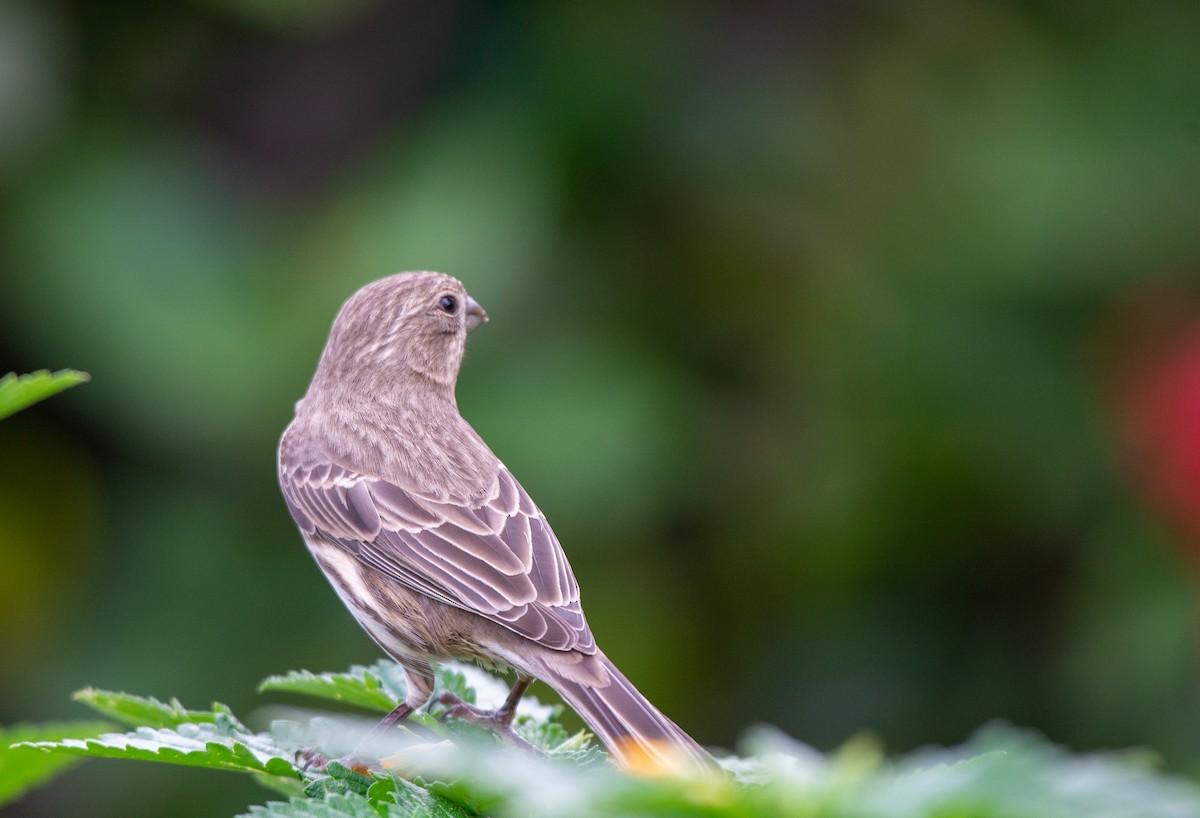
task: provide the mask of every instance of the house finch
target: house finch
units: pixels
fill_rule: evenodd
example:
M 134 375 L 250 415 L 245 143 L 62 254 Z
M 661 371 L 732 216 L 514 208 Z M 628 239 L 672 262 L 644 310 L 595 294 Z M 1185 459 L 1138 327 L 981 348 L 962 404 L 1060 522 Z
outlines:
M 504 706 L 487 712 L 445 696 L 450 712 L 509 732 L 518 700 L 535 677 L 552 686 L 624 766 L 709 767 L 713 760 L 700 746 L 645 699 L 597 647 L 582 610 L 578 585 L 563 551 L 545 517 L 518 482 L 459 413 L 454 391 L 468 333 L 488 318 L 458 280 L 433 271 L 396 274 L 362 287 L 340 309 L 310 386 L 279 443 L 278 474 L 286 504 L 315 560 L 361 626 L 405 670 L 408 696 L 376 728 L 387 729 L 430 700 L 435 682 L 431 664 L 450 658 L 470 660 L 493 669 L 513 668 L 517 679 Z

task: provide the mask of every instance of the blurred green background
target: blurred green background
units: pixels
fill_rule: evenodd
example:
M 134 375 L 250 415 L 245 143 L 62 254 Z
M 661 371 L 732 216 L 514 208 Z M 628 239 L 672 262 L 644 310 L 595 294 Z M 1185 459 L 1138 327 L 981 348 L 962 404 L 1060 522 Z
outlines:
M 1091 2 L 412 3 L 252 0 L 87 2 L 0 2 L 0 370 L 78 367 L 94 380 L 0 425 L 0 723 L 85 717 L 68 695 L 85 684 L 252 711 L 258 679 L 290 668 L 337 669 L 378 656 L 310 561 L 277 493 L 273 453 L 341 302 L 361 284 L 400 269 L 440 269 L 462 278 L 493 320 L 472 337 L 460 385 L 460 408 L 546 511 L 573 561 L 598 640 L 646 694 L 704 743 L 732 747 L 744 726 L 766 720 L 825 750 L 861 731 L 875 731 L 891 751 L 958 740 L 993 717 L 1032 726 L 1077 749 L 1151 745 L 1177 770 L 1200 771 L 1196 596 L 1200 518 L 1200 4 Z M 246 779 L 91 761 L 64 788 L 28 797 L 11 814 L 228 815 L 268 796 Z M 136 783 L 142 814 L 121 798 Z

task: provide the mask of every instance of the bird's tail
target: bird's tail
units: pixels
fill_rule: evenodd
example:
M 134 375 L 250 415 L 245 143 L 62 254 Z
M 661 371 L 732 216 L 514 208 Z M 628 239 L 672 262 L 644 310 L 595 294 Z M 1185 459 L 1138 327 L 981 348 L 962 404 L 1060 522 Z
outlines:
M 605 745 L 622 767 L 636 773 L 659 775 L 674 772 L 688 773 L 700 770 L 710 771 L 718 769 L 713 757 L 687 734 L 649 702 L 605 656 L 599 658 L 609 678 L 607 685 L 591 685 L 570 679 L 556 672 L 541 675 L 580 716 Z

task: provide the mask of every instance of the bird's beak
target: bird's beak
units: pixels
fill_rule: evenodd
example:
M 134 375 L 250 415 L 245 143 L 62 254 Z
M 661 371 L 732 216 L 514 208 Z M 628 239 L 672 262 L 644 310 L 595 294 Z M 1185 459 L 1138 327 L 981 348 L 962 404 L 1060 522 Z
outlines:
M 465 304 L 465 317 L 467 331 L 469 332 L 489 320 L 486 312 L 475 300 L 468 295 Z

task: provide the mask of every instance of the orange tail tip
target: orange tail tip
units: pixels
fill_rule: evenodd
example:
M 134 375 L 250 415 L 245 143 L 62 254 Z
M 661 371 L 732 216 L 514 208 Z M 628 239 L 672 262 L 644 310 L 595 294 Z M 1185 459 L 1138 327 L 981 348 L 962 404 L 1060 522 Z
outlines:
M 637 777 L 648 778 L 695 778 L 699 775 L 707 776 L 716 772 L 718 768 L 698 765 L 695 755 L 679 745 L 667 740 L 621 738 L 616 740 L 611 750 L 620 767 L 626 772 Z

